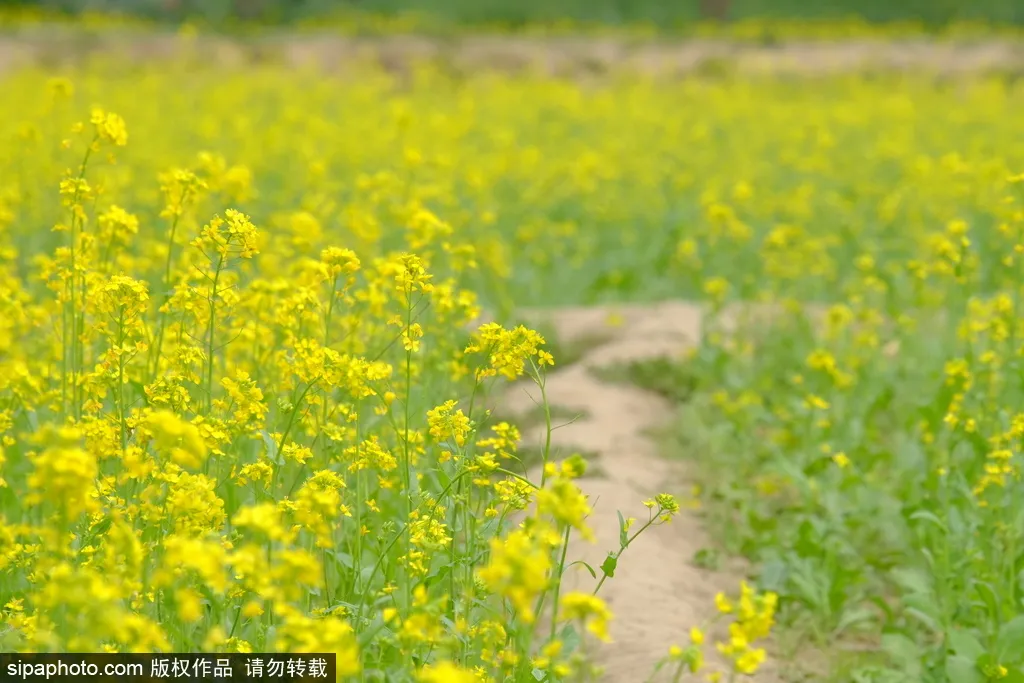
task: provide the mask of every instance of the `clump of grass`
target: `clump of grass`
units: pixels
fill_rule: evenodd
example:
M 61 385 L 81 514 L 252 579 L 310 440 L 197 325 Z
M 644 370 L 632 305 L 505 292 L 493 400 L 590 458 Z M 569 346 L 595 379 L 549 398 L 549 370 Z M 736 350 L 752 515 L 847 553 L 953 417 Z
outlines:
M 698 386 L 697 377 L 686 363 L 663 358 L 645 360 L 594 369 L 593 374 L 603 381 L 622 384 L 630 384 L 644 388 L 676 403 L 685 403 L 693 396 Z

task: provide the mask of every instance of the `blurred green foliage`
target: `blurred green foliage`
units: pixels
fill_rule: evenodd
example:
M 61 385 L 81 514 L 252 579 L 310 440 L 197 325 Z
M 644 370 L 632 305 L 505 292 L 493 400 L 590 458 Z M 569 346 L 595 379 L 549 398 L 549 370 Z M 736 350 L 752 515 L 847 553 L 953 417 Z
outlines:
M 915 21 L 930 25 L 942 25 L 955 20 L 979 21 L 1006 24 L 1024 24 L 1024 0 L 33 0 L 0 0 L 0 4 L 34 6 L 71 12 L 86 10 L 116 11 L 156 18 L 178 19 L 188 16 L 210 20 L 237 18 L 282 22 L 313 18 L 337 12 L 361 11 L 384 14 L 415 13 L 449 24 L 502 24 L 512 27 L 529 23 L 563 21 L 609 24 L 647 22 L 662 27 L 680 26 L 704 18 L 749 19 L 833 19 L 855 17 L 874 22 Z

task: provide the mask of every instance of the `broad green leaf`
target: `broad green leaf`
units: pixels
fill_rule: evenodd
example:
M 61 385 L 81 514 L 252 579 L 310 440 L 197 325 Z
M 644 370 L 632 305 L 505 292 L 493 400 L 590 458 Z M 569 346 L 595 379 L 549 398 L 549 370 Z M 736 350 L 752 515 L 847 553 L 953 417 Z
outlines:
M 876 620 L 877 614 L 875 610 L 867 606 L 861 606 L 844 610 L 833 633 L 837 635 L 859 624 L 869 623 Z
M 1008 669 L 1008 674 L 1001 679 L 999 679 L 999 683 L 1024 683 L 1024 673 L 1018 667 L 1012 667 Z
M 811 578 L 806 576 L 802 573 L 793 573 L 790 577 L 790 583 L 796 588 L 796 596 L 802 599 L 809 605 L 814 608 L 824 608 L 827 604 L 827 600 L 823 595 L 823 591 L 819 585 Z
M 971 632 L 960 629 L 955 629 L 947 633 L 947 641 L 949 646 L 955 654 L 965 657 L 974 662 L 985 653 L 985 648 L 981 643 Z
M 940 632 L 940 628 L 938 624 L 941 610 L 931 594 L 918 593 L 904 596 L 903 601 L 907 608 L 907 613 L 911 615 L 918 621 L 934 632 Z
M 978 668 L 974 659 L 958 655 L 952 655 L 947 657 L 945 664 L 947 679 L 953 683 L 984 683 L 985 678 Z
M 921 671 L 921 651 L 915 642 L 902 633 L 889 633 L 883 635 L 881 639 L 882 648 L 890 657 L 893 662 L 905 673 L 914 679 L 918 679 Z
M 580 644 L 580 638 L 578 632 L 572 624 L 567 624 L 560 633 L 560 638 L 567 652 L 570 653 L 576 651 Z
M 998 661 L 1003 664 L 1010 662 L 1018 662 L 1024 659 L 1024 615 L 1019 615 L 1000 627 L 995 654 Z
M 765 590 L 769 590 L 778 593 L 784 589 L 789 572 L 789 568 L 784 560 L 778 559 L 774 559 L 764 563 L 758 578 L 758 584 Z
M 609 553 L 601 566 L 603 573 L 610 578 L 614 578 L 614 574 L 617 566 L 617 558 L 613 553 Z
M 933 584 L 932 578 L 924 572 L 918 569 L 908 568 L 900 568 L 892 571 L 892 576 L 895 581 L 909 593 L 931 593 Z
M 985 582 L 976 580 L 972 582 L 977 593 L 986 606 L 989 611 L 989 616 L 994 618 L 1000 611 L 1000 601 L 996 592 L 991 585 Z
M 334 551 L 330 553 L 340 566 L 350 570 L 352 569 L 354 565 L 352 556 L 348 553 L 340 551 Z
M 278 457 L 276 443 L 266 431 L 261 429 L 259 433 L 267 450 L 267 458 L 279 466 L 284 464 L 282 459 Z
M 113 518 L 108 516 L 103 519 L 97 524 L 90 529 L 87 538 L 89 543 L 90 542 L 107 532 L 111 527 L 113 523 Z

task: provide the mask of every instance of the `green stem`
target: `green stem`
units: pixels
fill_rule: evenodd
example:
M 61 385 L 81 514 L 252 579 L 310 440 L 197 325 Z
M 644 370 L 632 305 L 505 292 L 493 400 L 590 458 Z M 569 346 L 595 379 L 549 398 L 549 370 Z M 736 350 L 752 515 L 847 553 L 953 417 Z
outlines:
M 167 256 L 165 264 L 163 282 L 163 305 L 171 298 L 171 274 L 173 261 L 174 240 L 181 213 L 176 212 L 170 228 L 167 249 Z M 166 321 L 166 314 L 158 310 L 159 316 L 158 331 L 156 341 L 153 347 L 153 364 L 152 377 L 154 380 L 159 370 L 159 365 L 162 352 L 162 343 L 165 331 Z M 183 204 L 188 194 L 188 190 L 184 188 L 178 203 L 179 207 Z
M 65 303 L 61 313 L 61 328 L 62 332 L 61 343 L 62 347 L 61 372 L 62 422 L 67 420 L 68 403 L 67 393 L 68 389 L 68 366 L 69 344 L 68 317 L 67 304 Z M 67 292 L 67 286 L 65 283 L 65 292 Z
M 71 377 L 72 381 L 71 390 L 74 407 L 74 415 L 76 419 L 80 418 L 79 383 L 79 376 L 81 369 L 80 337 L 79 314 L 84 319 L 84 311 L 78 311 L 77 300 L 78 293 L 76 284 L 78 265 L 78 252 L 77 247 L 79 220 L 78 215 L 74 210 L 80 198 L 80 192 L 77 186 L 72 201 L 71 236 L 70 241 L 71 270 L 70 274 L 71 286 L 70 306 L 71 310 Z M 84 179 L 85 171 L 87 164 L 92 152 L 92 147 L 97 139 L 95 135 L 87 148 L 79 169 L 78 180 Z M 85 285 L 83 276 L 82 287 L 82 297 L 84 302 L 85 292 Z
M 533 366 L 534 378 L 541 392 L 541 398 L 545 416 L 545 441 L 543 453 L 543 462 L 540 488 L 544 487 L 547 477 L 547 465 L 550 458 L 552 435 L 553 432 L 550 405 L 546 393 L 546 379 L 537 366 L 530 360 Z
M 332 284 L 330 299 L 325 317 L 324 341 L 322 345 L 326 348 L 329 347 L 330 331 L 330 326 L 335 302 L 337 295 L 337 276 Z
M 353 573 L 353 582 L 352 595 L 361 594 L 361 572 L 358 568 L 362 567 L 363 543 L 363 519 L 362 515 L 366 498 L 363 489 L 363 482 L 362 469 L 357 469 L 354 474 L 357 503 L 355 507 L 355 524 L 356 530 L 354 546 L 353 565 L 356 569 Z M 362 402 L 357 400 L 356 409 L 356 443 L 362 443 Z
M 124 385 L 124 360 L 123 356 L 124 336 L 124 306 L 121 305 L 118 324 L 119 329 L 117 355 L 118 353 L 118 384 L 117 399 L 119 419 L 121 448 L 123 453 L 125 450 L 127 442 L 126 435 L 125 414 L 124 393 L 123 389 Z
M 210 318 L 208 326 L 208 335 L 207 352 L 208 356 L 207 373 L 207 387 L 208 395 L 207 399 L 208 413 L 212 413 L 213 392 L 214 346 L 216 319 L 216 305 L 217 289 L 219 278 L 224 262 L 224 255 L 221 254 L 215 271 L 213 285 L 209 301 L 210 305 Z
M 404 427 L 403 452 L 403 475 L 405 490 L 405 507 L 404 524 L 406 528 L 409 526 L 412 507 L 411 458 L 409 437 L 411 418 L 410 414 L 411 406 L 411 380 L 412 350 L 406 349 L 405 376 Z M 406 291 L 407 306 L 406 325 L 405 330 L 408 337 L 411 324 L 412 307 L 411 292 Z M 411 582 L 407 576 L 404 583 L 405 603 L 405 608 L 409 609 L 411 602 Z M 407 548 L 407 553 L 412 549 Z
M 614 559 L 618 560 L 622 554 L 641 533 L 654 524 L 663 511 L 660 507 L 658 512 L 651 516 L 647 523 L 631 536 L 627 540 L 614 555 Z M 593 592 L 593 596 L 597 594 L 609 576 L 604 573 Z
M 552 613 L 550 635 L 550 640 L 554 641 L 557 628 L 557 621 L 559 606 L 559 598 L 563 572 L 568 549 L 571 526 L 566 525 L 563 540 L 563 545 L 558 567 L 557 579 L 555 583 L 552 607 Z
M 305 388 L 297 400 L 290 414 L 285 430 L 282 434 L 277 447 L 277 453 L 280 454 L 283 448 L 287 444 L 287 439 L 293 426 L 295 417 L 306 396 L 312 387 L 319 381 L 320 377 L 318 376 L 311 381 Z
M 399 530 L 386 547 L 380 554 L 360 596 L 359 607 L 357 615 L 361 615 L 362 609 L 368 596 L 367 593 L 377 573 L 391 549 L 398 542 L 408 529 L 410 525 L 406 524 L 403 528 Z M 468 475 L 469 471 L 464 471 L 459 474 L 446 486 L 432 506 L 430 514 L 435 514 L 437 508 L 442 500 L 447 496 L 451 489 L 453 484 L 457 483 L 464 476 Z
M 325 608 L 329 609 L 332 601 L 330 588 L 330 584 L 328 572 L 328 566 L 326 553 L 326 549 L 321 549 L 321 561 L 323 569 L 324 586 L 325 594 Z

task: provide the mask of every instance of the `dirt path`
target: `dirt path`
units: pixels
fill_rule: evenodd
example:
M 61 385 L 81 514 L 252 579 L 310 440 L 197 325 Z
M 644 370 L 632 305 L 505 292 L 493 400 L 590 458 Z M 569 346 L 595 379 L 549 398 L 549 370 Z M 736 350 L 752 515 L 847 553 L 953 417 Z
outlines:
M 505 71 L 533 69 L 564 75 L 591 75 L 614 69 L 646 73 L 687 74 L 728 69 L 743 73 L 780 73 L 804 75 L 821 75 L 862 70 L 924 70 L 950 75 L 1024 69 L 1024 44 L 1007 38 L 989 38 L 970 41 L 915 39 L 855 39 L 835 41 L 789 40 L 773 45 L 723 39 L 637 40 L 597 37 L 535 37 L 508 35 L 472 35 L 448 38 L 408 35 L 355 37 L 319 32 L 273 34 L 239 39 L 215 35 L 185 37 L 165 32 L 138 33 L 129 31 L 85 32 L 59 27 L 37 27 L 31 31 L 0 36 L 0 72 L 31 64 L 64 65 L 98 55 L 121 55 L 130 63 L 188 55 L 207 63 L 239 66 L 256 62 L 280 62 L 293 67 L 315 65 L 333 73 L 371 61 L 400 72 L 425 59 L 438 61 L 457 71 L 470 72 L 484 67 Z
M 671 420 L 674 406 L 656 395 L 635 387 L 606 383 L 595 378 L 593 370 L 620 363 L 675 355 L 699 340 L 701 310 L 693 304 L 670 302 L 647 307 L 573 308 L 527 312 L 524 317 L 531 322 L 542 321 L 556 330 L 560 343 L 569 344 L 607 334 L 607 341 L 591 347 L 579 361 L 549 374 L 546 389 L 550 405 L 580 413 L 582 417 L 553 431 L 553 447 L 562 458 L 578 450 L 596 454 L 591 470 L 595 471 L 580 482 L 595 508 L 590 523 L 597 537 L 597 543 L 575 542 L 568 555 L 599 567 L 608 551 L 618 548 L 617 509 L 625 516 L 645 517 L 642 501 L 661 491 L 675 494 L 683 502 L 690 490 L 682 463 L 660 457 L 648 431 Z M 686 647 L 690 626 L 699 625 L 714 614 L 714 598 L 716 591 L 736 592 L 740 576 L 735 572 L 712 572 L 692 565 L 694 554 L 709 543 L 698 519 L 685 508 L 671 524 L 652 528 L 621 557 L 615 578 L 607 581 L 601 592 L 615 614 L 611 632 L 613 643 L 602 648 L 600 661 L 608 683 L 642 683 L 673 643 Z M 538 387 L 518 385 L 504 397 L 504 410 L 514 415 L 534 410 L 540 400 Z M 571 572 L 570 586 L 591 590 L 595 580 L 582 568 Z M 546 431 L 542 426 L 523 434 L 526 444 L 542 442 Z M 778 680 L 769 664 L 754 679 L 762 683 Z M 609 326 L 609 314 L 619 317 L 619 325 Z M 709 643 L 706 649 L 709 657 L 715 647 Z

